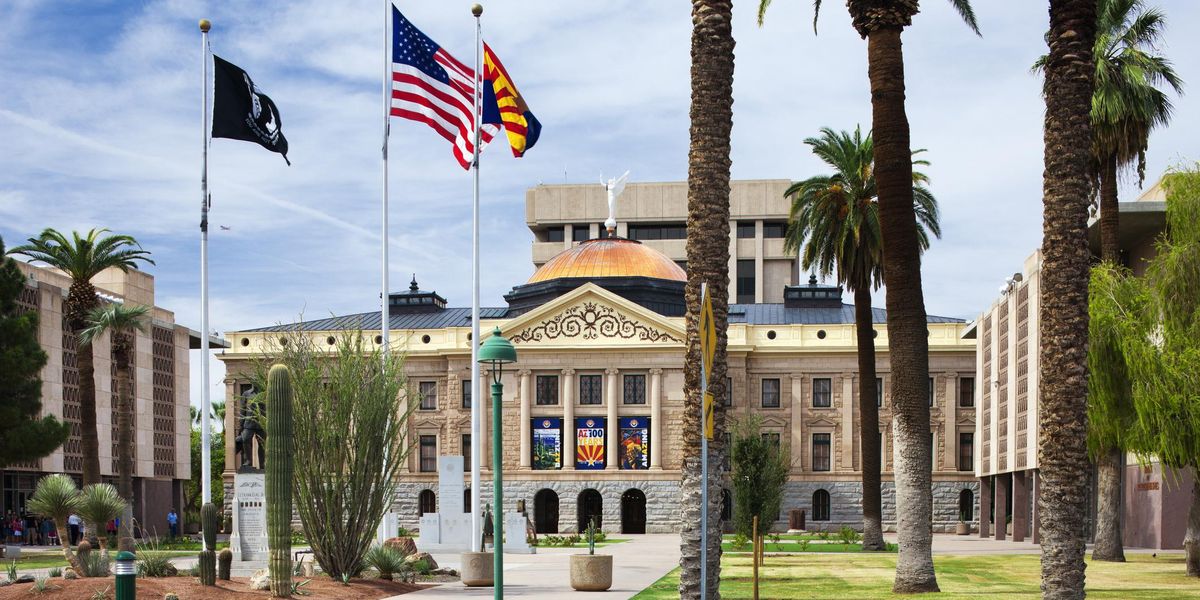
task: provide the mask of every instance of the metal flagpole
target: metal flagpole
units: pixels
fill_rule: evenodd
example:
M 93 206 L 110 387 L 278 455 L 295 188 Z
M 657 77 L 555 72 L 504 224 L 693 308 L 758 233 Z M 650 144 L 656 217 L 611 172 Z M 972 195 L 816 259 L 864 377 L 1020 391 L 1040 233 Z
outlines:
M 706 600 L 708 596 L 707 592 L 708 518 L 708 452 L 707 417 L 705 409 L 708 385 L 708 374 L 705 365 L 705 359 L 702 354 L 700 362 L 701 382 L 700 422 L 701 452 L 701 524 L 700 545 L 701 551 L 700 574 L 700 598 Z M 704 312 L 704 303 L 707 296 L 707 282 L 703 282 L 701 292 L 701 312 Z
M 211 406 L 209 372 L 209 309 L 208 286 L 208 211 L 209 207 L 208 184 L 208 155 L 209 118 L 208 33 L 211 27 L 211 22 L 205 18 L 198 23 L 202 34 L 202 167 L 201 182 L 202 198 L 200 227 L 201 235 L 200 255 L 201 269 L 201 279 L 200 284 L 202 313 L 201 318 L 201 407 L 202 439 L 201 457 L 202 473 L 202 503 L 212 502 L 211 477 L 211 427 L 210 420 Z
M 475 55 L 475 89 L 473 99 L 474 112 L 473 119 L 474 130 L 473 149 L 472 262 L 471 399 L 471 510 L 472 536 L 471 547 L 474 552 L 482 552 L 482 524 L 480 500 L 482 449 L 481 429 L 483 397 L 480 384 L 480 366 L 477 359 L 480 335 L 480 309 L 479 208 L 479 174 L 482 66 L 481 61 L 481 23 L 482 5 L 476 3 L 470 8 L 476 20 Z
M 391 17 L 391 0 L 384 0 L 385 18 L 383 22 L 383 46 L 384 52 L 382 89 L 383 103 L 382 179 L 381 226 L 381 289 L 380 300 L 381 304 L 380 351 L 385 366 L 388 359 L 390 335 L 389 294 L 389 186 L 388 163 L 388 145 L 390 130 L 390 118 L 392 83 L 391 46 L 388 23 Z M 395 490 L 390 490 L 384 516 L 377 530 L 377 539 L 380 543 L 393 536 L 394 532 L 389 517 Z M 387 472 L 387 448 L 385 448 L 384 472 Z M 385 481 L 384 485 L 392 485 L 391 481 Z

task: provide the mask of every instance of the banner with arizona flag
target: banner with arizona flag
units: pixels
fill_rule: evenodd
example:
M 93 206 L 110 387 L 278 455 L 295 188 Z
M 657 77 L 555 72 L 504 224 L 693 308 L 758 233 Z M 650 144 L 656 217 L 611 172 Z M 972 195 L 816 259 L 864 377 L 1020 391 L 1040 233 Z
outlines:
M 540 135 L 541 125 L 531 112 L 506 70 L 490 47 L 484 42 L 484 71 L 482 124 L 503 125 L 515 157 L 519 158 L 535 145 Z
M 576 419 L 576 458 L 575 469 L 580 470 L 603 470 L 606 466 L 605 446 L 606 440 L 606 418 L 600 417 L 584 417 Z

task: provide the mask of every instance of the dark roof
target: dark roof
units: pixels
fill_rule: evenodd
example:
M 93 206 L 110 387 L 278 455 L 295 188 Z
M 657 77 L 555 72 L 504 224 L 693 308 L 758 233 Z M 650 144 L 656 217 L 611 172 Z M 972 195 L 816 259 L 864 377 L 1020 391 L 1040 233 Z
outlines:
M 844 304 L 839 308 L 788 308 L 781 304 L 735 304 L 730 306 L 729 322 L 757 325 L 785 325 L 854 324 L 854 305 Z M 369 312 L 245 330 L 249 332 L 270 332 L 287 331 L 299 328 L 301 331 L 380 330 L 380 312 Z M 469 327 L 471 310 L 467 308 L 447 308 L 442 311 L 407 314 L 392 314 L 389 328 L 396 330 L 439 329 L 449 327 Z M 506 308 L 486 307 L 481 309 L 481 319 L 504 319 L 510 311 Z M 963 319 L 935 316 L 929 315 L 926 320 L 930 323 L 963 323 Z M 873 323 L 886 324 L 886 310 L 873 307 Z

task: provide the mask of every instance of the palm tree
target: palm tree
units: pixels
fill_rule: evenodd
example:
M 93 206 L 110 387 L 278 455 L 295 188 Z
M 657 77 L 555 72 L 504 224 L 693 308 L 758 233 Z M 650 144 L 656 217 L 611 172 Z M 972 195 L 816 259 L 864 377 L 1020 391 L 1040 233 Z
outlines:
M 77 574 L 84 574 L 77 557 L 71 550 L 67 524 L 68 518 L 78 510 L 80 502 L 78 489 L 72 477 L 61 474 L 54 474 L 41 478 L 27 504 L 28 509 L 34 513 L 43 517 L 52 519 L 66 559 Z
M 90 280 L 107 268 L 116 268 L 126 271 L 140 261 L 155 264 L 133 237 L 126 235 L 106 235 L 108 229 L 92 229 L 84 237 L 73 231 L 71 239 L 51 228 L 47 228 L 36 238 L 29 238 L 27 244 L 13 248 L 9 253 L 22 255 L 56 268 L 68 275 L 72 279 L 64 311 L 70 329 L 77 339 L 88 326 L 87 317 L 90 311 L 99 304 L 95 289 Z M 97 430 L 94 360 L 91 344 L 80 342 L 77 349 L 77 364 L 79 377 L 80 437 L 83 460 L 82 480 L 85 484 L 98 483 L 100 479 L 99 441 Z
M 1165 16 L 1157 9 L 1147 9 L 1142 0 L 1099 0 L 1097 11 L 1097 31 L 1094 50 L 1096 64 L 1095 83 L 1091 104 L 1093 187 L 1098 190 L 1101 261 L 1120 264 L 1118 192 L 1118 173 L 1136 166 L 1139 186 L 1144 178 L 1145 152 L 1151 130 L 1170 121 L 1172 105 L 1167 95 L 1157 87 L 1165 83 L 1182 94 L 1182 82 L 1168 60 L 1155 52 L 1165 25 Z M 1125 454 L 1122 441 L 1101 434 L 1092 427 L 1093 451 L 1097 461 L 1097 518 L 1093 559 L 1124 562 L 1120 518 L 1122 489 L 1121 482 Z M 1125 422 L 1132 418 L 1132 403 L 1130 398 L 1111 398 L 1121 405 L 1110 407 L 1106 414 L 1125 416 Z M 1034 65 L 1035 71 L 1044 69 L 1046 57 L 1042 56 Z M 1131 422 L 1117 424 L 1111 431 L 1127 430 Z
M 919 9 L 919 0 L 846 0 L 854 29 L 868 41 L 868 70 L 872 102 L 873 153 L 880 219 L 880 231 L 884 244 L 883 262 L 894 414 L 898 554 L 894 592 L 902 593 L 939 591 L 932 559 L 932 464 L 928 399 L 928 326 L 924 304 L 920 269 L 921 249 L 914 207 L 910 135 L 905 107 L 904 68 L 901 35 Z M 973 31 L 979 32 L 970 0 L 950 0 L 951 4 Z M 760 23 L 771 0 L 760 0 L 759 17 Z M 819 14 L 821 0 L 814 0 L 815 13 Z
M 1092 139 L 1090 119 L 1095 71 L 1093 51 L 1097 25 L 1096 0 L 1050 0 L 1050 29 L 1046 37 L 1049 46 L 1043 91 L 1046 107 L 1044 126 L 1043 230 L 1040 307 L 1040 394 L 1038 450 L 1042 588 L 1043 598 L 1064 599 L 1084 598 L 1084 524 L 1089 466 L 1087 452 L 1087 369 L 1089 253 L 1086 228 L 1092 158 L 1088 142 Z
M 116 410 L 117 414 L 117 469 L 121 496 L 129 501 L 120 521 L 120 550 L 133 551 L 132 509 L 134 457 L 132 372 L 134 364 L 136 333 L 146 329 L 145 316 L 151 311 L 149 306 L 131 306 L 115 303 L 109 303 L 92 309 L 88 316 L 89 327 L 82 332 L 80 340 L 89 346 L 107 332 L 111 338 L 112 356 L 116 366 L 117 394 Z
M 89 538 L 96 540 L 92 542 L 94 546 L 98 540 L 101 551 L 106 547 L 107 537 L 104 533 L 106 524 L 122 515 L 128 504 L 120 495 L 115 487 L 107 483 L 86 485 L 79 494 L 79 501 L 76 511 L 87 525 Z
M 226 405 L 224 401 L 212 401 L 211 406 L 210 417 L 214 423 L 218 428 L 222 428 L 224 422 Z M 201 424 L 201 415 L 200 411 L 195 405 L 189 406 L 190 417 L 192 424 L 197 426 Z
M 862 460 L 863 502 L 863 550 L 886 550 L 882 534 L 881 469 L 873 320 L 871 305 L 872 293 L 882 282 L 882 249 L 877 191 L 873 165 L 872 135 L 863 136 L 857 126 L 853 134 L 822 128 L 820 137 L 805 139 L 815 154 L 835 170 L 833 175 L 818 175 L 792 185 L 784 194 L 793 200 L 784 250 L 793 253 L 802 250 L 801 261 L 803 269 L 818 270 L 824 277 L 836 272 L 838 281 L 854 293 L 859 372 L 860 443 Z M 912 187 L 919 240 L 923 251 L 929 247 L 929 233 L 941 237 L 936 200 L 925 186 L 929 177 L 914 170 Z M 916 160 L 913 165 L 927 165 L 928 161 Z
M 687 359 L 685 363 L 685 404 L 683 428 L 683 463 L 681 471 L 681 570 L 679 588 L 681 598 L 699 598 L 701 543 L 707 548 L 706 597 L 719 599 L 721 496 L 718 477 L 701 478 L 701 379 L 698 329 L 702 283 L 708 283 L 718 341 L 708 388 L 715 398 L 724 398 L 726 383 L 726 357 L 728 302 L 730 136 L 732 125 L 732 84 L 734 68 L 732 25 L 732 4 L 730 0 L 692 0 L 690 144 L 689 151 L 687 242 L 688 276 L 686 291 Z M 709 443 L 709 464 L 720 465 L 725 451 L 722 444 L 723 414 L 718 405 L 714 437 Z M 700 540 L 700 519 L 710 522 L 707 540 Z M 701 507 L 701 485 L 708 485 L 708 505 Z

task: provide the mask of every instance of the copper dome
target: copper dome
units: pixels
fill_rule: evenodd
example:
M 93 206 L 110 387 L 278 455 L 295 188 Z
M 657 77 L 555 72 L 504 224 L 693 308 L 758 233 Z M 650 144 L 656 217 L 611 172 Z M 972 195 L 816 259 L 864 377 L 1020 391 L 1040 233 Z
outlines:
M 687 276 L 684 270 L 668 257 L 638 241 L 615 237 L 585 241 L 554 256 L 534 273 L 527 283 L 535 283 L 564 278 L 642 277 L 687 282 Z

